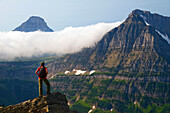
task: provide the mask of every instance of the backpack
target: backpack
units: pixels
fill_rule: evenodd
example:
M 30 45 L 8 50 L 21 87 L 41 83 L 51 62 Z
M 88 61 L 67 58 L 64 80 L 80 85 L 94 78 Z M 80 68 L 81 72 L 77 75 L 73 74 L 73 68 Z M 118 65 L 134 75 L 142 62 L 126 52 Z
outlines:
M 41 78 L 45 78 L 47 76 L 46 72 L 45 67 L 41 68 L 40 66 L 39 77 Z

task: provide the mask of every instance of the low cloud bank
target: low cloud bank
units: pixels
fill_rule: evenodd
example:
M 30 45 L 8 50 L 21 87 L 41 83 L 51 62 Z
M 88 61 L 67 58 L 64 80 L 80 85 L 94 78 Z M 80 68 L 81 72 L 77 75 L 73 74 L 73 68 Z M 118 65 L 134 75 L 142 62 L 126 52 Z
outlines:
M 31 57 L 35 56 L 36 57 L 41 56 L 45 54 L 58 55 L 72 53 L 80 51 L 82 48 L 87 47 L 91 47 L 95 45 L 104 35 L 105 33 L 114 28 L 120 25 L 123 22 L 117 22 L 115 23 L 99 23 L 95 25 L 93 25 L 82 27 L 68 27 L 60 31 L 50 32 L 43 32 L 39 31 L 33 32 L 27 32 L 29 33 L 23 32 L 14 31 L 6 32 L 0 32 L 0 59 L 5 59 L 5 60 L 17 58 L 15 57 Z

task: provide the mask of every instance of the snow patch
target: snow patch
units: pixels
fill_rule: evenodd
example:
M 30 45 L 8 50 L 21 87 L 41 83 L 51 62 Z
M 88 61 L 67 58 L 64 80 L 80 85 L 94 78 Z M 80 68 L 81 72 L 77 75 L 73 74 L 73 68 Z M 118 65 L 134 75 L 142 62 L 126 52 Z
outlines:
M 69 71 L 65 71 L 65 74 L 69 74 L 71 72 Z
M 140 15 L 141 19 L 142 17 L 144 21 L 147 26 L 151 26 L 150 25 L 147 21 L 146 23 L 146 17 L 142 15 Z
M 95 71 L 96 70 L 91 70 L 93 71 L 90 71 L 89 75 L 93 74 Z
M 78 71 L 74 74 L 78 75 L 83 74 L 87 71 L 76 70 Z
M 90 113 L 94 110 L 89 110 L 89 112 L 87 113 Z
M 144 22 L 146 19 L 146 17 L 141 14 L 140 17 L 143 18 Z
M 144 21 L 147 26 L 150 26 L 150 24 L 145 21 Z
M 166 36 L 161 33 L 157 30 L 155 31 L 160 35 L 162 35 L 160 36 L 164 39 L 169 43 L 167 44 L 170 44 L 170 40 L 166 34 Z
M 73 69 L 73 73 L 74 71 L 76 76 L 77 75 L 83 74 L 87 71 L 85 71 Z
M 88 113 L 90 113 L 97 107 L 93 106 L 92 107 L 91 111 L 90 109 Z

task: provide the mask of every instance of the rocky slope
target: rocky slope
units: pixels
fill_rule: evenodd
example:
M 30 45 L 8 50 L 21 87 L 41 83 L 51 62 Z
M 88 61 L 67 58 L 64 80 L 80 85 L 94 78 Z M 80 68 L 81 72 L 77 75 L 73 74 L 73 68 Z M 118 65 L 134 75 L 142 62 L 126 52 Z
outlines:
M 47 24 L 44 20 L 43 18 L 36 16 L 31 16 L 27 21 L 23 23 L 18 27 L 13 30 L 14 31 L 30 32 L 38 31 L 39 30 L 45 32 L 53 32 L 53 30 L 47 26 Z
M 83 76 L 63 75 L 58 75 L 54 77 L 54 78 L 50 80 L 51 85 L 54 91 L 59 91 L 63 93 L 67 96 L 68 100 L 71 105 L 71 109 L 76 109 L 81 113 L 87 113 L 91 109 L 95 113 L 103 113 L 107 113 L 111 111 L 114 111 L 122 113 L 125 112 L 127 113 L 138 112 L 142 113 L 151 112 L 157 111 L 158 113 L 164 111 L 168 111 L 167 107 L 169 106 L 170 91 L 168 87 L 170 87 L 169 81 L 170 83 L 170 81 L 169 77 L 158 77 L 154 76 L 142 77 L 128 77 L 115 75 L 115 76 L 102 73 L 100 75 L 99 73 L 91 76 L 81 75 Z M 140 108 L 136 111 L 134 110 L 138 108 Z M 95 105 L 94 109 L 92 109 L 93 107 Z
M 34 99 L 23 102 L 16 105 L 11 105 L 4 108 L 1 108 L 0 111 L 2 113 L 48 113 L 46 112 L 51 113 L 76 113 L 78 112 L 74 112 L 69 110 L 69 106 L 68 106 L 66 97 L 60 93 L 53 93 L 53 94 L 42 96 L 43 97 L 38 97 Z
M 62 58 L 57 60 L 51 64 L 51 72 L 55 73 L 62 72 L 67 70 L 71 71 L 74 69 L 83 69 L 88 71 L 92 70 L 96 70 L 122 73 L 127 72 L 133 72 L 140 73 L 138 72 L 147 73 L 170 73 L 170 45 L 156 30 L 154 26 L 158 24 L 149 25 L 148 26 L 144 19 L 144 16 L 141 17 L 141 13 L 137 10 L 134 10 L 128 17 L 120 26 L 106 33 L 102 40 L 98 42 L 96 46 L 92 48 L 87 48 L 80 52 L 66 56 Z M 170 17 L 165 17 L 157 15 L 156 16 L 152 15 L 154 18 L 168 18 L 164 20 L 164 19 L 156 23 L 164 23 L 168 25 Z M 141 11 L 143 15 L 148 12 Z M 167 35 L 170 31 L 165 30 Z M 151 18 L 146 21 L 150 22 Z

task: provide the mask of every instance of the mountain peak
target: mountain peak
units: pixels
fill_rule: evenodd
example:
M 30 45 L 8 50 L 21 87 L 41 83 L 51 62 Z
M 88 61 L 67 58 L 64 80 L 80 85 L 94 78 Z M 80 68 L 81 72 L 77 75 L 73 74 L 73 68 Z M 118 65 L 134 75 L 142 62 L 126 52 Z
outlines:
M 69 105 L 68 107 L 66 96 L 58 92 L 57 93 L 53 93 L 49 95 L 40 96 L 34 99 L 23 102 L 15 105 L 11 105 L 4 108 L 1 108 L 0 111 L 2 113 L 7 113 L 5 112 L 12 113 L 29 113 L 27 112 L 36 113 L 40 113 L 38 112 L 44 113 L 48 112 L 49 113 L 78 113 L 74 111 L 70 111 L 69 109 Z
M 166 17 L 153 14 L 147 11 L 142 11 L 137 9 L 133 11 L 123 23 L 119 26 L 111 30 L 103 36 L 103 38 L 97 43 L 95 47 L 83 51 L 69 56 L 63 62 L 68 64 L 68 68 L 64 63 L 64 67 L 61 63 L 51 65 L 61 65 L 57 67 L 62 67 L 69 69 L 75 69 L 98 70 L 123 73 L 121 72 L 131 72 L 136 73 L 141 72 L 146 73 L 150 72 L 151 73 L 155 73 L 162 72 L 169 73 L 169 60 L 170 54 L 169 50 L 170 46 L 166 41 L 166 40 L 161 37 L 156 30 L 163 34 L 169 34 L 168 30 L 169 26 L 165 26 L 170 22 L 169 17 L 167 19 Z M 64 69 L 55 68 L 54 72 L 59 72 Z M 164 59 L 164 62 L 161 60 L 160 59 Z
M 133 10 L 130 14 L 130 15 L 137 14 L 144 14 L 142 13 L 148 14 L 152 14 L 148 11 L 144 11 L 139 9 L 137 9 Z
M 39 20 L 41 22 L 45 22 L 44 19 L 38 16 L 32 16 L 27 20 L 30 21 L 34 22 L 35 20 Z
M 44 19 L 38 16 L 31 16 L 28 20 L 20 25 L 20 26 L 13 30 L 13 31 L 17 31 L 30 32 L 38 31 L 38 30 L 46 32 L 53 32 L 53 30 L 48 27 L 47 24 L 44 20 Z
M 135 13 L 134 12 L 130 13 L 128 17 L 125 21 L 124 23 L 135 23 L 138 22 L 136 23 L 141 23 L 145 25 L 145 20 L 143 19 L 143 15 L 142 17 L 139 13 Z
M 129 17 L 136 15 L 139 15 L 145 22 L 146 23 L 151 26 L 152 26 L 162 34 L 166 36 L 167 35 L 170 40 L 170 31 L 169 33 L 170 29 L 170 17 L 160 15 L 156 13 L 152 13 L 148 11 L 143 11 L 139 9 L 136 9 L 132 11 L 129 15 Z

